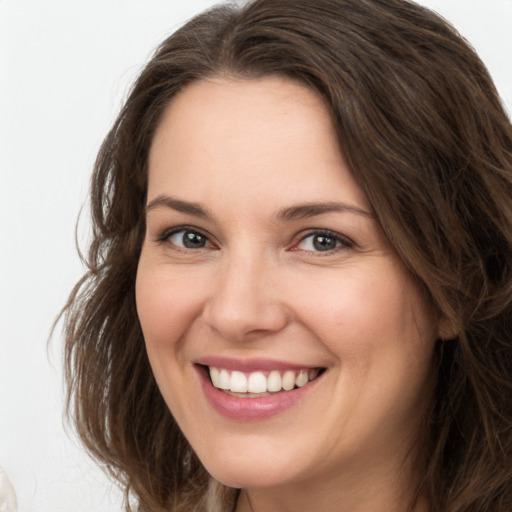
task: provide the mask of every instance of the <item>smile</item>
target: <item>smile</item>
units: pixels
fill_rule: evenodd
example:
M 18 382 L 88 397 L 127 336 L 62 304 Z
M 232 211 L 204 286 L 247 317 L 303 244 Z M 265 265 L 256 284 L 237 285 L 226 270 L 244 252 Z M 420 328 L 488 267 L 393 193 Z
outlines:
M 215 388 L 222 390 L 234 396 L 246 398 L 261 398 L 270 394 L 285 391 L 290 391 L 304 386 L 318 377 L 320 373 L 320 368 L 281 371 L 277 370 L 265 371 L 256 371 L 248 373 L 210 366 L 208 369 L 211 382 Z
M 299 364 L 267 359 L 236 359 L 213 356 L 207 356 L 194 361 L 194 366 L 206 399 L 216 412 L 226 418 L 238 421 L 253 421 L 264 420 L 281 414 L 306 400 L 309 395 L 315 392 L 328 369 L 320 366 L 303 366 Z

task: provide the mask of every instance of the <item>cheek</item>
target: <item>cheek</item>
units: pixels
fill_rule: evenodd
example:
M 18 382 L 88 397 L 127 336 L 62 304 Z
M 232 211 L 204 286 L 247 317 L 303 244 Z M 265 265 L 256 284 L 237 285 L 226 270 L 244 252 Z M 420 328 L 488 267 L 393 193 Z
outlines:
M 200 299 L 196 291 L 177 275 L 171 275 L 168 268 L 151 267 L 142 260 L 139 266 L 136 282 L 136 298 L 137 310 L 148 353 L 152 360 L 156 357 L 167 357 L 173 353 L 183 334 L 193 321 Z
M 321 330 L 329 339 L 338 337 L 346 339 L 358 340 L 371 339 L 377 341 L 386 333 L 395 330 L 401 331 L 406 327 L 407 315 L 413 302 L 404 279 L 383 279 L 382 274 L 376 275 L 362 269 L 358 272 L 352 271 L 340 276 L 332 276 L 326 275 L 323 281 L 317 280 L 313 288 L 308 280 L 302 281 L 302 288 L 307 289 L 308 293 L 297 292 L 293 295 L 298 298 L 297 309 L 301 311 L 309 324 Z
M 153 373 L 159 388 L 169 408 L 177 418 L 183 417 L 186 406 L 180 399 L 180 393 L 176 393 L 176 389 L 181 389 L 184 376 L 187 367 L 183 363 L 182 340 L 186 331 L 194 320 L 194 314 L 197 297 L 190 293 L 190 289 L 181 279 L 169 277 L 169 268 L 150 267 L 142 260 L 138 270 L 136 282 L 136 302 L 138 315 L 142 330 L 148 357 Z
M 398 264 L 388 265 L 374 270 L 351 267 L 349 272 L 337 280 L 325 278 L 324 282 L 318 280 L 315 287 L 309 286 L 309 294 L 294 293 L 294 297 L 302 297 L 296 309 L 302 312 L 302 321 L 341 363 L 345 369 L 351 368 L 353 372 L 343 374 L 361 382 L 364 376 L 387 372 L 386 378 L 404 378 L 412 373 L 421 378 L 430 365 L 434 339 L 434 318 L 422 299 L 419 292 L 403 269 Z
M 374 273 L 370 272 L 351 273 L 351 277 L 340 282 L 337 293 L 310 293 L 301 306 L 303 322 L 312 330 L 339 362 L 333 373 L 335 391 L 331 406 L 332 412 L 341 411 L 337 424 L 344 424 L 347 428 L 342 432 L 366 432 L 365 440 L 375 436 L 376 431 L 383 439 L 395 432 L 407 434 L 431 389 L 433 350 L 435 341 L 433 316 L 424 303 L 417 288 L 403 271 L 396 272 L 393 267 L 387 267 L 385 272 Z

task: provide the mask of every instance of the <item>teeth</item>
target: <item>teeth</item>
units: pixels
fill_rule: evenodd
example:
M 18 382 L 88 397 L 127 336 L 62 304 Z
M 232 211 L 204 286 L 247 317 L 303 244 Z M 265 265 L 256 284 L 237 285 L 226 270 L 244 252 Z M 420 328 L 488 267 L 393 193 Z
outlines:
M 305 385 L 309 382 L 309 376 L 307 371 L 305 370 L 301 370 L 297 376 L 295 380 L 295 383 L 297 387 L 301 387 Z
M 255 372 L 251 373 L 248 379 L 247 391 L 251 393 L 262 393 L 267 391 L 267 380 L 262 372 Z
M 214 387 L 235 393 L 260 394 L 270 392 L 277 392 L 282 390 L 289 391 L 295 388 L 304 386 L 309 382 L 315 379 L 319 373 L 318 369 L 309 370 L 305 369 L 299 371 L 287 370 L 282 374 L 276 370 L 270 371 L 267 376 L 264 372 L 259 371 L 246 374 L 239 371 L 234 371 L 230 372 L 225 369 L 221 369 L 214 367 L 209 368 L 210 377 Z
M 270 392 L 277 392 L 281 390 L 282 388 L 282 379 L 280 374 L 278 371 L 274 370 L 275 371 L 271 371 L 267 379 L 267 390 Z
M 286 371 L 283 376 L 282 381 L 282 385 L 283 389 L 287 391 L 292 390 L 295 386 L 295 372 L 291 371 Z
M 209 370 L 211 380 L 215 387 L 220 388 L 220 373 L 219 369 L 214 367 L 210 367 Z
M 216 386 L 221 389 L 226 390 L 230 389 L 230 376 L 228 371 L 224 369 L 221 369 L 219 375 L 219 379 L 218 384 L 220 385 Z
M 237 371 L 233 371 L 231 375 L 230 384 L 230 390 L 233 392 L 245 393 L 248 391 L 247 386 L 247 378 L 244 373 Z

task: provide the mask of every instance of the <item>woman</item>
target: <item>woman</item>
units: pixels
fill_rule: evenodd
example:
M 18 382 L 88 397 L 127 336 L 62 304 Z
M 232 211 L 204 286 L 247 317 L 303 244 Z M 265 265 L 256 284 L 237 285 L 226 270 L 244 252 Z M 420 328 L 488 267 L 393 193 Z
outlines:
M 241 8 L 219 7 L 195 18 L 162 44 L 141 74 L 98 156 L 92 187 L 94 237 L 88 257 L 89 270 L 73 292 L 66 309 L 66 356 L 70 403 L 81 438 L 92 454 L 122 483 L 141 511 L 178 510 L 466 511 L 510 511 L 512 495 L 512 128 L 485 68 L 467 44 L 440 17 L 406 0 L 256 0 Z

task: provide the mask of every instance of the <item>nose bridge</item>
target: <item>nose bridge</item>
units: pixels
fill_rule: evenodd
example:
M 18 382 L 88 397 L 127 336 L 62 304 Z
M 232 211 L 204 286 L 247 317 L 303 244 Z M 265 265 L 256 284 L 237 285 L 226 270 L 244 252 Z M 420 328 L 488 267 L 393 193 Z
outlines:
M 209 300 L 205 308 L 205 317 L 208 324 L 225 338 L 241 340 L 250 335 L 275 332 L 283 328 L 287 322 L 286 308 L 277 290 L 276 283 L 279 273 L 276 263 L 266 256 L 260 248 L 256 250 L 245 249 L 232 251 L 224 258 Z

